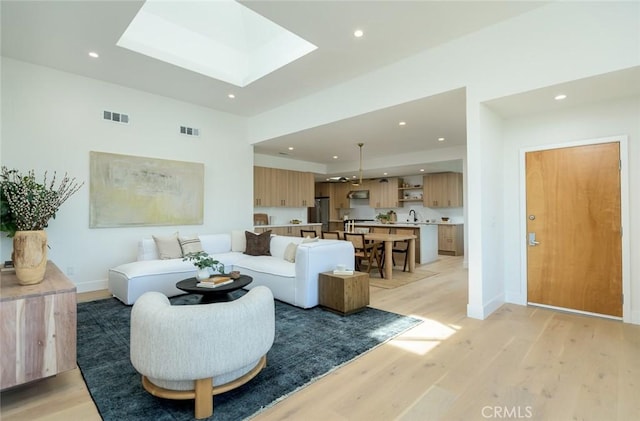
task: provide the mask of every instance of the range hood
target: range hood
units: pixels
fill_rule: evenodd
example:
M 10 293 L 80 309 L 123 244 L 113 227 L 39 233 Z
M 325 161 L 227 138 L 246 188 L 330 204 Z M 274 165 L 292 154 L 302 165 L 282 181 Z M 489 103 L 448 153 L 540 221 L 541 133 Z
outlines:
M 352 190 L 354 191 L 350 191 L 347 195 L 347 198 L 354 199 L 368 199 L 369 197 L 369 190 Z

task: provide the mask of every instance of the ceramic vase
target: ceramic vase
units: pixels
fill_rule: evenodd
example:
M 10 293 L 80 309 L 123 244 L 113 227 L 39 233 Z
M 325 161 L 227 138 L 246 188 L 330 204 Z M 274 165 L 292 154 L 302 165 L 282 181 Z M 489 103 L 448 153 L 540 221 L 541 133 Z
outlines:
M 199 280 L 205 280 L 209 278 L 210 276 L 210 274 L 208 268 L 204 268 L 206 269 L 198 269 L 196 277 Z
M 12 258 L 15 269 L 17 279 L 21 285 L 32 285 L 42 282 L 45 274 L 47 261 L 47 236 L 45 230 L 39 230 L 35 231 L 17 231 L 13 239 L 13 249 Z

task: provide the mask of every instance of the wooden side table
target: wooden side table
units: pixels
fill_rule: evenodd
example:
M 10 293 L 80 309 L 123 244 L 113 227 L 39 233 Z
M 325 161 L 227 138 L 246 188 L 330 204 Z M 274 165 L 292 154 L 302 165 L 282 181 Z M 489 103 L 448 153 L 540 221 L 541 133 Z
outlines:
M 39 284 L 24 286 L 19 284 L 14 272 L 3 272 L 0 276 L 0 328 L 1 370 L 0 389 L 4 389 L 76 368 L 76 325 L 77 321 L 76 304 L 76 286 L 50 261 L 48 261 L 44 280 Z
M 319 273 L 319 305 L 325 308 L 342 315 L 346 315 L 360 311 L 366 307 L 369 303 L 370 296 L 369 287 L 369 274 L 361 272 L 356 272 L 352 275 L 336 275 L 331 272 Z

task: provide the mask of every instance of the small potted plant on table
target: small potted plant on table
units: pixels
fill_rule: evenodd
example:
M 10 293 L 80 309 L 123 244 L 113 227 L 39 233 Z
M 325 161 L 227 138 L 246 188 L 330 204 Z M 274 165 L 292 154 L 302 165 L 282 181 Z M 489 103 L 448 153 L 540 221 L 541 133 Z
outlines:
M 387 213 L 379 213 L 376 218 L 377 219 L 378 219 L 380 223 L 386 224 L 388 223 L 390 219 L 390 215 Z
M 196 278 L 200 280 L 208 279 L 212 274 L 210 270 L 211 269 L 221 274 L 225 273 L 224 272 L 224 264 L 210 256 L 210 255 L 203 251 L 189 253 L 184 256 L 183 261 L 190 261 L 198 268 L 198 272 Z

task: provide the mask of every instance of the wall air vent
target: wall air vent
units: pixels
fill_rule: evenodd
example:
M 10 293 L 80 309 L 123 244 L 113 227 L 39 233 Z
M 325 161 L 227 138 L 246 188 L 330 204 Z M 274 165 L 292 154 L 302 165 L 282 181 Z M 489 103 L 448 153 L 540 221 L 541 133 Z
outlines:
M 185 126 L 180 126 L 180 133 L 185 135 L 192 136 L 199 136 L 200 129 L 196 128 L 189 127 Z
M 126 114 L 113 112 L 111 111 L 103 111 L 103 119 L 108 120 L 115 122 L 127 124 L 129 123 L 129 116 Z

